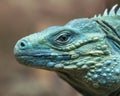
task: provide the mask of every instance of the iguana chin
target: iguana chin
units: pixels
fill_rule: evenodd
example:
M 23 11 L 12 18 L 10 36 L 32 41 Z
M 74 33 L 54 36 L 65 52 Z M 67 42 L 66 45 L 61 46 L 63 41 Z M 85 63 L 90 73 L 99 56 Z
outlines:
M 93 18 L 82 18 L 73 20 L 67 23 L 66 25 L 62 26 L 54 26 L 44 30 L 44 31 L 36 33 L 33 34 L 25 37 L 19 40 L 15 46 L 14 51 L 15 56 L 18 61 L 19 62 L 25 65 L 30 66 L 37 68 L 53 71 L 57 73 L 60 77 L 66 81 L 78 91 L 84 95 L 85 96 L 120 96 L 120 10 L 119 8 L 116 12 L 115 10 L 117 6 L 116 4 L 115 6 L 113 6 L 109 13 L 107 9 L 106 9 L 103 15 L 94 16 Z

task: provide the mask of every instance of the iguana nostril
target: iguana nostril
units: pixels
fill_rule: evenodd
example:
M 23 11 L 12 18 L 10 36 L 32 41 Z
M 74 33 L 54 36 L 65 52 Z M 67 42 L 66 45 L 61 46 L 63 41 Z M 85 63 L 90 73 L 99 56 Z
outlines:
M 21 41 L 20 43 L 19 41 L 19 46 L 21 49 L 25 49 L 27 46 L 28 45 L 26 41 Z
M 20 43 L 21 47 L 25 47 L 26 46 L 24 42 L 22 42 Z

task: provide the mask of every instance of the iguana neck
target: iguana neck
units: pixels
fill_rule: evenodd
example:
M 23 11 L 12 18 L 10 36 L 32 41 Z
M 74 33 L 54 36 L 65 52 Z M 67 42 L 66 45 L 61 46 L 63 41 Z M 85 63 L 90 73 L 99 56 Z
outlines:
M 116 71 L 120 69 L 116 67 L 120 66 L 119 65 L 120 60 L 119 56 L 110 56 L 110 59 L 106 59 L 105 61 L 107 62 L 102 62 L 104 63 L 103 66 L 101 62 L 101 65 L 100 63 L 96 64 L 96 68 L 94 65 L 94 69 L 84 69 L 78 70 L 80 69 L 76 70 L 76 69 L 71 70 L 67 70 L 67 71 L 63 69 L 64 70 L 56 71 L 59 76 L 66 81 L 71 85 L 78 91 L 83 94 L 85 95 L 83 96 L 118 96 L 119 92 L 119 90 L 116 91 L 116 95 L 113 91 L 120 88 L 116 87 L 116 85 L 119 85 L 119 81 L 115 81 L 120 77 L 116 75 L 119 75 L 119 72 Z M 116 69 L 115 71 L 118 73 L 114 73 L 112 69 Z M 113 77 L 114 75 L 114 79 Z

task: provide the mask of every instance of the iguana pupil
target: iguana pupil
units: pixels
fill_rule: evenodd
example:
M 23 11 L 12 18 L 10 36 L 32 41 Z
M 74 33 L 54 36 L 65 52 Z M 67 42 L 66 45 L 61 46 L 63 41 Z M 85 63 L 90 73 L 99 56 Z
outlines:
M 57 41 L 62 43 L 67 41 L 70 37 L 70 34 L 66 33 L 67 34 L 61 34 L 57 39 Z

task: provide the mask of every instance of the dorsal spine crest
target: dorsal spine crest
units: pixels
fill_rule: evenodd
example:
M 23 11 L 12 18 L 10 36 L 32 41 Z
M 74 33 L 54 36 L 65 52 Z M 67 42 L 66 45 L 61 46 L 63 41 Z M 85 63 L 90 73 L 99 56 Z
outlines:
M 103 16 L 120 16 L 120 9 L 119 7 L 116 12 L 116 8 L 118 7 L 118 4 L 117 4 L 113 6 L 109 12 L 108 9 L 104 9 L 106 10 L 104 12 L 102 16 L 100 13 L 97 17 L 95 14 L 94 18 L 98 17 L 99 18 Z

